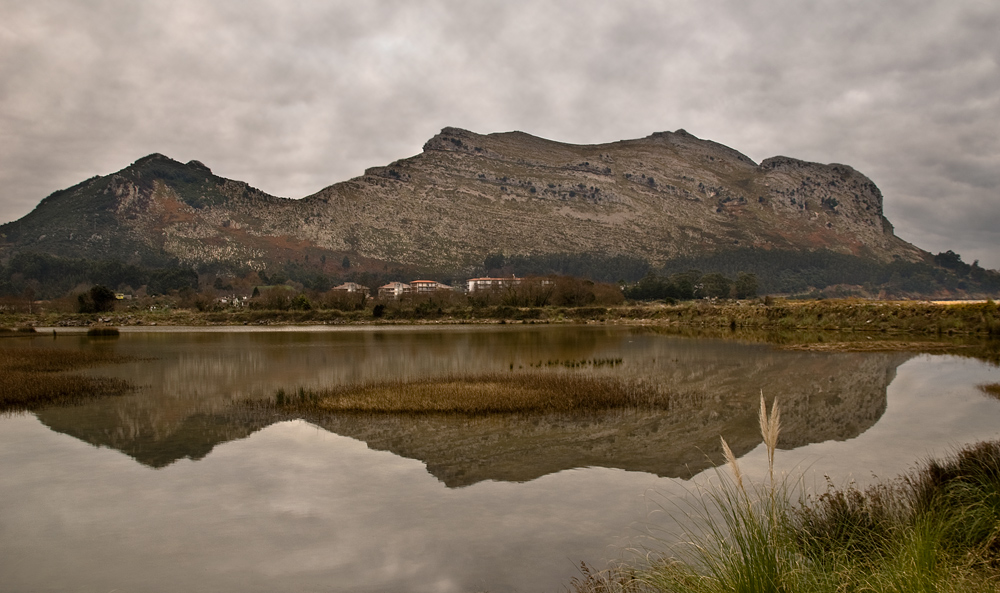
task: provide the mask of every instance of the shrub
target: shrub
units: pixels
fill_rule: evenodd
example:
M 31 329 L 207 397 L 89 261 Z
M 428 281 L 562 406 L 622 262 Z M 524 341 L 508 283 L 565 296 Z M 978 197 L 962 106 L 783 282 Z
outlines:
M 78 309 L 80 313 L 85 313 L 106 312 L 113 311 L 117 300 L 114 292 L 102 285 L 94 285 L 89 292 L 78 295 Z

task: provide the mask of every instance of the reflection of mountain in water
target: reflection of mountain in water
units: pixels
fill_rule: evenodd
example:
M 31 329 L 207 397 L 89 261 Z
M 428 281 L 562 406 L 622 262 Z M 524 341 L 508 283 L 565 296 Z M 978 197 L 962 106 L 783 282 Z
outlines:
M 45 409 L 36 415 L 51 428 L 89 443 L 121 450 L 146 465 L 161 467 L 181 458 L 201 459 L 218 443 L 244 437 L 263 426 L 258 418 L 234 420 L 228 412 L 237 401 L 272 396 L 278 388 L 291 389 L 300 386 L 316 388 L 393 379 L 407 380 L 470 373 L 496 372 L 545 356 L 578 360 L 619 344 L 628 332 L 598 328 L 452 328 L 423 330 L 399 329 L 328 332 L 175 332 L 124 333 L 120 340 L 97 342 L 67 337 L 40 346 L 64 348 L 69 345 L 117 352 L 143 358 L 139 362 L 100 369 L 100 374 L 124 378 L 143 388 L 134 396 L 94 401 L 78 406 Z
M 365 441 L 370 447 L 425 461 L 429 471 L 451 487 L 487 479 L 524 481 L 567 468 L 602 466 L 685 477 L 707 466 L 709 456 L 718 461 L 719 435 L 724 435 L 738 456 L 759 444 L 756 415 L 760 391 L 781 401 L 783 429 L 779 445 L 789 448 L 823 440 L 852 438 L 874 424 L 886 409 L 886 387 L 909 354 L 788 352 L 728 342 L 671 338 L 610 329 L 550 328 L 536 331 L 402 332 L 298 335 L 294 334 L 188 334 L 167 339 L 120 341 L 120 351 L 156 359 L 103 371 L 150 386 L 139 395 L 38 412 L 39 419 L 49 427 L 93 444 L 115 448 L 152 467 L 162 467 L 179 458 L 203 458 L 216 444 L 244 437 L 282 418 L 252 413 L 233 401 L 270 394 L 278 387 L 337 385 L 395 377 L 406 379 L 523 368 L 520 372 L 583 372 L 639 378 L 671 394 L 669 411 L 614 412 L 582 416 L 515 416 L 468 418 L 451 416 L 331 416 L 308 419 L 333 432 Z M 545 360 L 623 358 L 619 367 L 581 370 L 535 370 L 530 366 Z
M 761 443 L 758 425 L 759 391 L 723 392 L 705 389 L 712 380 L 684 384 L 668 411 L 621 411 L 575 416 L 504 416 L 469 418 L 442 416 L 408 417 L 328 416 L 309 420 L 332 432 L 365 441 L 369 447 L 424 461 L 429 471 L 452 488 L 484 480 L 526 481 L 565 469 L 598 466 L 648 472 L 663 476 L 686 478 L 721 460 L 720 434 L 739 457 Z M 873 355 L 847 354 L 796 360 L 792 365 L 778 365 L 764 392 L 779 397 L 783 428 L 779 441 L 781 448 L 792 448 L 815 442 L 853 438 L 874 425 L 886 409 L 886 389 L 898 366 L 910 356 L 884 353 Z
M 272 423 L 259 421 L 241 422 L 234 421 L 228 414 L 215 414 L 195 413 L 172 425 L 169 431 L 155 430 L 155 423 L 148 419 L 144 422 L 137 422 L 134 418 L 120 424 L 109 423 L 103 413 L 92 414 L 73 408 L 51 408 L 35 413 L 40 421 L 55 431 L 67 434 L 90 444 L 116 449 L 145 465 L 156 468 L 165 467 L 182 458 L 197 460 L 206 456 L 219 444 L 243 438 Z

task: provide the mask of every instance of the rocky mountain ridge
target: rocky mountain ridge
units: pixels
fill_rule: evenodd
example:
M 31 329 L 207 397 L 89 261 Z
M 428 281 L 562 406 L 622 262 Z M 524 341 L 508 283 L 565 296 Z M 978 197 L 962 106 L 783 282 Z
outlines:
M 489 255 L 593 254 L 642 258 L 655 267 L 675 258 L 742 248 L 769 250 L 827 250 L 881 262 L 925 260 L 928 254 L 895 236 L 883 213 L 883 197 L 873 182 L 847 165 L 820 165 L 785 157 L 772 157 L 759 164 L 731 148 L 695 137 L 684 131 L 654 133 L 646 138 L 594 145 L 570 145 L 515 132 L 483 135 L 447 127 L 426 143 L 421 154 L 382 166 L 298 200 L 274 197 L 243 183 L 219 177 L 197 160 L 183 164 L 158 154 L 147 156 L 115 174 L 93 178 L 49 196 L 23 219 L 0 226 L 0 259 L 26 250 L 68 257 L 113 257 L 145 266 L 176 260 L 185 265 L 231 269 L 261 269 L 293 262 L 327 273 L 338 272 L 343 255 L 362 268 L 386 269 L 390 266 L 453 273 L 472 272 Z

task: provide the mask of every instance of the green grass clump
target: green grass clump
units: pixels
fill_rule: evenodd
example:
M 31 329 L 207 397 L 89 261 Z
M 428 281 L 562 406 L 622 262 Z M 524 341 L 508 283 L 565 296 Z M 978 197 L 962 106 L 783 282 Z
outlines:
M 761 485 L 749 483 L 723 440 L 731 475 L 719 470 L 718 479 L 701 492 L 688 513 L 697 526 L 685 532 L 684 542 L 669 555 L 640 568 L 627 566 L 597 573 L 588 570 L 572 584 L 577 592 L 811 593 L 851 591 L 880 593 L 1000 591 L 1000 441 L 981 443 L 964 448 L 943 461 L 932 461 L 896 481 L 867 488 L 829 489 L 821 495 L 796 499 L 784 481 L 775 481 L 772 462 L 778 429 L 776 404 L 768 417 L 762 400 L 761 427 L 769 459 L 770 479 Z
M 652 387 L 619 379 L 558 374 L 510 374 L 494 373 L 474 376 L 460 376 L 409 381 L 393 381 L 342 387 L 317 391 L 300 389 L 286 393 L 283 389 L 276 392 L 275 403 L 278 407 L 306 409 L 327 412 L 401 413 L 454 413 L 469 414 L 566 412 L 573 411 L 596 411 L 623 408 L 667 407 L 670 399 Z
M 0 412 L 27 411 L 47 406 L 80 402 L 91 398 L 123 394 L 131 391 L 133 387 L 129 382 L 120 379 L 62 374 L 62 371 L 91 366 L 126 361 L 127 357 L 103 353 L 79 351 L 18 348 L 1 348 L 0 353 Z

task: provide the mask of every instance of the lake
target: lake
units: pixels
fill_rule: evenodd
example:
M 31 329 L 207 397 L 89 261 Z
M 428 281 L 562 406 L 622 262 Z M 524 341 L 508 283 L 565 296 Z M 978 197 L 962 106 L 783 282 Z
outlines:
M 767 462 L 755 423 L 760 394 L 780 400 L 783 427 L 776 461 L 780 469 L 811 488 L 894 477 L 929 456 L 941 456 L 966 443 L 1000 437 L 1000 402 L 978 391 L 978 384 L 1000 382 L 1000 369 L 978 360 L 938 355 L 785 351 L 763 344 L 675 337 L 639 327 L 496 326 L 215 329 L 126 328 L 118 339 L 91 339 L 79 332 L 0 341 L 0 347 L 96 349 L 136 356 L 134 361 L 83 372 L 129 379 L 141 388 L 133 395 L 0 417 L 0 573 L 4 591 L 335 591 L 561 591 L 584 561 L 598 567 L 629 556 L 629 548 L 663 545 L 645 535 L 651 530 L 668 540 L 672 525 L 655 509 L 683 502 L 693 487 L 715 476 L 711 465 L 720 461 L 719 435 L 724 436 L 749 474 L 761 477 Z M 498 416 L 329 414 L 297 419 L 254 412 L 245 401 L 273 398 L 276 391 L 487 373 L 559 374 L 628 377 L 670 395 L 669 409 Z

